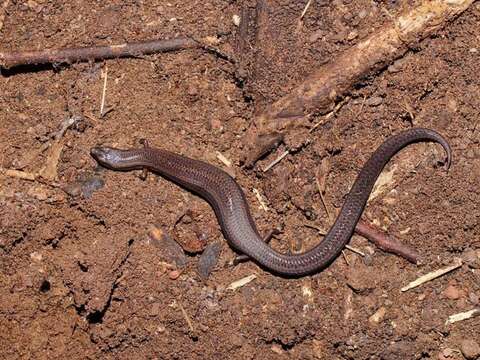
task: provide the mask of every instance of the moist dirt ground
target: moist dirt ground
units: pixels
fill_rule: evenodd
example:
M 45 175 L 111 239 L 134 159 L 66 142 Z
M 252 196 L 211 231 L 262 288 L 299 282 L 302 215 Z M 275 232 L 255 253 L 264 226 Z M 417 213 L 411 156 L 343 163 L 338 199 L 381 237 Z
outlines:
M 0 308 L 0 359 L 460 359 L 475 356 L 475 341 L 480 342 L 480 317 L 444 325 L 449 316 L 480 307 L 480 189 L 480 2 L 475 2 L 469 9 L 430 37 L 415 44 L 405 56 L 356 84 L 334 114 L 312 116 L 307 127 L 290 132 L 301 146 L 292 149 L 281 146 L 248 170 L 241 164 L 248 150 L 244 137 L 256 114 L 307 78 L 315 68 L 330 61 L 416 3 L 412 1 L 314 0 L 300 22 L 307 1 L 264 0 L 262 22 L 254 21 L 259 5 L 254 1 L 50 1 L 6 1 L 0 50 L 23 50 L 111 44 L 179 36 L 208 37 L 221 53 L 195 49 L 132 58 L 66 65 L 24 67 L 1 72 L 0 81 Z M 244 190 L 261 234 L 280 227 L 270 246 L 284 252 L 305 251 L 323 238 L 313 226 L 327 231 L 361 167 L 379 144 L 389 136 L 414 126 L 434 128 L 448 139 L 453 151 L 453 165 L 446 172 L 442 147 L 431 143 L 411 145 L 390 161 L 382 176 L 385 185 L 368 204 L 363 218 L 415 249 L 423 256 L 420 266 L 383 251 L 356 234 L 349 243 L 365 255 L 346 250 L 326 269 L 314 275 L 296 279 L 278 277 L 248 261 L 232 266 L 235 254 L 222 235 L 211 207 L 203 200 L 153 173 L 143 180 L 139 171 L 119 173 L 99 168 L 88 152 L 97 143 L 126 148 L 136 146 L 145 137 L 150 144 L 219 166 L 233 175 Z M 189 251 L 178 269 L 151 230 L 160 229 Z M 462 267 L 403 294 L 399 289 L 423 274 L 453 264 L 456 258 L 465 259 Z M 52 179 L 25 180 L 6 169 L 34 173 L 53 161 L 55 152 L 60 155 Z M 199 269 L 203 247 L 220 243 L 217 264 L 208 276 Z M 254 274 L 253 281 L 232 290 L 230 283 Z M 268 171 L 262 171 L 286 150 L 290 153 Z M 325 183 L 324 206 L 316 182 Z M 75 123 L 61 135 L 59 131 L 70 118 Z M 105 82 L 104 116 L 99 115 Z M 248 19 L 246 32 L 237 22 Z M 219 161 L 219 153 L 232 163 Z

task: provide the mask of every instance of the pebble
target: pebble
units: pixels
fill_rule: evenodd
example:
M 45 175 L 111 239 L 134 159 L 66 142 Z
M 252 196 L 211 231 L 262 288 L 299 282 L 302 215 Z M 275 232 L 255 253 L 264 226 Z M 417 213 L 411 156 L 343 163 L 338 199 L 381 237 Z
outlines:
M 438 354 L 438 360 L 446 360 L 451 358 L 453 354 L 454 357 L 454 350 L 449 348 L 446 348 Z
M 160 228 L 153 226 L 152 225 L 149 231 L 149 236 L 152 242 L 157 248 L 161 249 L 162 256 L 166 261 L 170 262 L 174 262 L 178 268 L 182 268 L 186 266 L 187 262 L 187 258 L 183 251 L 182 247 L 175 241 L 171 237 L 166 231 Z
M 171 280 L 175 280 L 181 275 L 181 271 L 177 270 L 173 270 L 168 273 L 168 276 Z
M 284 352 L 282 348 L 277 344 L 273 344 L 271 347 L 271 350 L 275 353 L 279 355 L 282 355 Z
M 200 257 L 197 267 L 199 275 L 204 279 L 207 279 L 213 270 L 217 263 L 218 259 L 221 249 L 221 243 L 219 242 L 208 244 L 204 251 Z
M 235 14 L 235 15 L 232 16 L 232 20 L 234 24 L 234 25 L 238 27 L 240 24 L 241 20 L 240 16 Z
M 35 261 L 39 262 L 42 261 L 43 257 L 41 253 L 36 252 L 32 252 L 30 255 L 30 258 Z
M 445 297 L 451 300 L 457 300 L 460 298 L 461 294 L 460 290 L 456 287 L 452 285 L 450 285 L 442 292 Z
M 242 347 L 245 341 L 241 334 L 232 333 L 230 336 L 230 338 L 231 342 L 234 347 L 238 348 Z
M 352 40 L 358 37 L 358 31 L 354 30 L 352 30 L 347 36 L 347 40 Z
M 65 186 L 64 191 L 71 196 L 75 197 L 81 195 L 87 199 L 91 197 L 94 192 L 102 188 L 106 184 L 102 178 L 95 176 L 93 176 L 86 179 L 76 181 L 69 184 Z
M 386 313 L 386 308 L 382 306 L 372 315 L 369 318 L 369 322 L 372 324 L 377 324 L 383 321 L 384 318 Z
M 364 9 L 362 10 L 358 13 L 358 16 L 360 19 L 364 19 L 368 14 L 366 10 Z
M 480 300 L 478 295 L 477 295 L 473 292 L 472 291 L 469 295 L 469 300 L 473 305 L 477 305 L 480 304 Z
M 368 276 L 366 276 L 366 271 L 371 269 L 366 266 L 362 264 L 364 268 L 359 266 L 355 269 L 350 270 L 347 274 L 347 279 L 346 281 L 348 286 L 356 293 L 365 294 L 369 292 L 375 288 L 376 284 L 370 280 Z
M 480 345 L 475 340 L 471 339 L 466 339 L 461 342 L 460 347 L 462 353 L 464 357 L 468 360 L 474 360 L 479 358 L 480 356 Z
M 366 100 L 365 104 L 368 106 L 373 106 L 373 107 L 381 105 L 383 102 L 383 98 L 378 96 L 374 97 L 370 97 L 370 98 Z
M 406 60 L 405 58 L 402 58 L 395 61 L 395 62 L 388 67 L 388 72 L 393 73 L 397 73 L 402 71 Z

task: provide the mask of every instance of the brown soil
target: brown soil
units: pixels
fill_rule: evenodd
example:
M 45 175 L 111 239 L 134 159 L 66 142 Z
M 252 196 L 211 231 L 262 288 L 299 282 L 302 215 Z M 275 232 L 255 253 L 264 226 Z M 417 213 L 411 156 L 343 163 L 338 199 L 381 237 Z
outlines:
M 260 171 L 286 149 L 282 147 L 258 163 L 256 170 L 243 170 L 240 161 L 244 156 L 243 136 L 257 111 L 288 92 L 318 66 L 331 60 L 414 2 L 348 0 L 314 1 L 300 26 L 298 20 L 306 1 L 269 0 L 257 34 L 247 31 L 241 46 L 232 15 L 255 14 L 255 1 L 74 1 L 39 1 L 10 1 L 1 34 L 3 50 L 103 44 L 186 35 L 219 37 L 219 49 L 237 59 L 237 66 L 217 55 L 197 49 L 145 57 L 65 66 L 15 69 L 0 75 L 0 167 L 35 172 L 46 162 L 53 137 L 65 119 L 80 115 L 80 123 L 65 133 L 56 181 L 28 181 L 2 175 L 0 184 L 0 357 L 7 359 L 99 358 L 116 359 L 380 359 L 463 358 L 458 350 L 463 339 L 479 339 L 480 317 L 444 326 L 449 315 L 479 307 L 480 285 L 479 261 L 474 252 L 480 250 L 480 123 L 480 81 L 478 76 L 480 47 L 480 3 L 476 2 L 460 17 L 414 48 L 402 59 L 358 84 L 343 107 L 313 133 L 298 128 L 289 135 L 303 145 L 266 173 Z M 448 138 L 454 152 L 454 164 L 448 173 L 440 166 L 444 154 L 438 145 L 422 144 L 409 147 L 391 161 L 386 170 L 396 169 L 387 190 L 370 202 L 365 217 L 423 254 L 423 264 L 417 267 L 396 256 L 383 253 L 361 237 L 354 236 L 350 244 L 368 254 L 364 258 L 348 250 L 327 269 L 311 277 L 287 279 L 274 276 L 251 262 L 230 266 L 234 253 L 224 240 L 208 203 L 154 174 L 143 181 L 136 172 L 120 173 L 98 169 L 88 150 L 98 143 L 130 148 L 145 137 L 154 145 L 219 165 L 217 150 L 233 162 L 231 170 L 246 193 L 261 233 L 280 226 L 284 230 L 271 244 L 281 250 L 310 248 L 321 239 L 305 222 L 327 229 L 330 223 L 316 189 L 315 173 L 325 157 L 332 165 L 326 179 L 326 204 L 332 214 L 339 208 L 357 173 L 370 154 L 385 138 L 412 125 L 433 128 Z M 194 243 L 201 236 L 209 244 L 221 240 L 221 256 L 213 273 L 205 280 L 197 274 L 198 255 L 187 256 L 188 264 L 176 280 L 160 249 L 147 236 L 152 225 L 163 227 L 175 238 Z M 404 294 L 399 289 L 420 275 L 452 263 L 455 257 L 467 257 L 470 263 L 445 276 Z M 102 118 L 98 116 L 103 84 L 102 72 L 108 66 L 106 105 L 113 110 Z M 89 196 L 70 189 L 93 177 L 101 186 Z M 255 273 L 258 278 L 234 291 L 225 289 L 231 282 Z M 263 211 L 251 189 L 258 189 L 271 211 Z M 380 309 L 386 313 L 376 322 L 370 317 Z M 311 119 L 311 124 L 324 120 L 321 116 Z

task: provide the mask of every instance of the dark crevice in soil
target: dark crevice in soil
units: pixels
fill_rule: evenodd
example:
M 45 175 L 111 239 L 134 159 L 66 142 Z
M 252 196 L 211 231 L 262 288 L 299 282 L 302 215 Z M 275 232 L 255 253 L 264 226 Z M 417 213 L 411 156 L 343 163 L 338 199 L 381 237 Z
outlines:
M 109 308 L 111 304 L 113 296 L 115 291 L 118 286 L 118 280 L 123 274 L 123 268 L 126 262 L 131 254 L 131 250 L 130 248 L 134 242 L 133 238 L 128 241 L 128 248 L 127 253 L 122 260 L 116 269 L 117 275 L 114 280 L 112 285 L 110 291 L 108 298 L 104 306 L 101 310 L 88 314 L 86 318 L 90 324 L 98 324 L 103 322 L 103 318 L 105 314 Z

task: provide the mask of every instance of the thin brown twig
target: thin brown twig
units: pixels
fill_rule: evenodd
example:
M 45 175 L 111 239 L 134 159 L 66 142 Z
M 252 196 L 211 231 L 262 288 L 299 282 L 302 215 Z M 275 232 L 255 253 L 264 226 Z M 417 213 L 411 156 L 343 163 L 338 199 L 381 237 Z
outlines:
M 106 46 L 79 47 L 75 48 L 51 49 L 36 51 L 0 52 L 0 67 L 8 69 L 16 66 L 25 65 L 56 63 L 71 63 L 83 61 L 90 61 L 124 57 L 137 57 L 143 55 L 195 48 L 206 48 L 205 44 L 189 37 L 183 37 L 181 38 L 149 40 L 150 41 L 135 42 Z M 211 48 L 206 49 L 211 51 Z
M 394 238 L 388 235 L 364 221 L 360 220 L 357 224 L 355 231 L 358 234 L 365 237 L 383 251 L 396 254 L 417 265 L 421 257 L 421 256 L 416 250 Z
M 362 219 L 357 224 L 355 228 L 355 233 L 366 238 L 368 240 L 374 244 L 383 251 L 396 254 L 417 265 L 421 257 L 418 252 L 407 245 L 388 235 Z M 317 230 L 320 235 L 324 236 L 328 233 L 316 225 L 305 223 L 304 226 Z
M 308 0 L 308 1 L 300 17 L 300 21 L 301 20 L 303 19 L 311 4 L 313 0 Z
M 179 299 L 177 297 L 176 302 L 188 326 L 190 331 L 190 335 L 192 338 L 196 338 L 197 336 L 192 322 L 186 311 L 182 305 Z
M 321 169 L 318 169 L 316 173 L 315 179 L 317 187 L 318 193 L 319 191 L 320 198 L 326 212 L 329 221 L 332 221 L 331 215 L 325 200 L 323 192 L 325 191 L 325 179 L 327 175 L 328 177 L 328 173 L 324 173 L 320 175 L 322 176 L 322 181 L 320 181 L 320 178 L 319 173 Z M 327 167 L 323 161 L 322 162 L 322 166 L 324 171 L 326 167 Z

